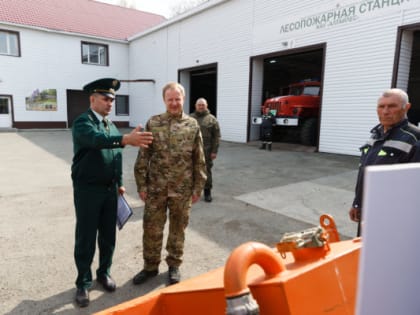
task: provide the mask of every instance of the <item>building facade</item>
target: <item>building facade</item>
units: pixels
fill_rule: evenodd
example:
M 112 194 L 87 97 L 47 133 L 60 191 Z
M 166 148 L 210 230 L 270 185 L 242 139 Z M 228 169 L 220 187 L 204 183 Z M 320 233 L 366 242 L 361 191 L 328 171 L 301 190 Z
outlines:
M 128 78 L 128 68 L 126 62 L 128 55 L 128 44 L 123 42 L 64 35 L 44 32 L 35 30 L 9 26 L 6 31 L 18 33 L 20 38 L 21 57 L 0 56 L 1 61 L 8 61 L 1 65 L 0 81 L 0 97 L 4 103 L 8 102 L 9 110 L 3 110 L 4 113 L 0 115 L 0 123 L 1 127 L 28 128 L 66 128 L 70 126 L 73 119 L 72 110 L 75 109 L 77 114 L 87 109 L 89 105 L 88 97 L 81 90 L 83 85 L 100 77 L 109 77 Z M 107 48 L 109 56 L 108 66 L 100 65 L 100 53 L 96 56 L 98 61 L 87 63 L 82 63 L 82 46 L 85 42 Z M 123 122 L 128 122 L 128 115 L 116 117 L 114 114 L 111 119 Z M 124 95 L 128 95 L 127 87 L 123 83 L 120 93 Z
M 309 76 L 319 78 L 322 84 L 318 147 L 320 152 L 358 154 L 358 148 L 368 138 L 370 128 L 377 123 L 376 112 L 376 100 L 384 89 L 396 86 L 415 93 L 415 85 L 419 83 L 412 57 L 418 53 L 418 32 L 420 28 L 420 2 L 415 0 L 391 1 L 272 1 L 268 0 L 246 1 L 213 1 L 209 7 L 183 18 L 169 22 L 157 29 L 132 38 L 130 44 L 130 63 L 133 76 L 143 75 L 156 77 L 157 86 L 143 86 L 131 94 L 132 104 L 145 104 L 140 108 L 133 107 L 132 123 L 141 122 L 142 112 L 152 113 L 161 103 L 159 89 L 166 80 L 178 80 L 190 90 L 191 82 L 195 80 L 194 73 L 202 69 L 215 72 L 217 115 L 223 131 L 223 139 L 228 141 L 245 142 L 258 139 L 258 126 L 254 126 L 251 121 L 252 117 L 260 114 L 260 107 L 270 87 L 268 81 L 278 82 L 281 86 Z M 274 59 L 284 59 L 286 65 L 278 70 L 271 70 L 267 64 Z M 420 106 L 418 95 L 413 111 Z M 188 99 L 186 104 L 192 104 L 194 100 Z M 419 118 L 413 117 L 414 122 L 418 124 Z
M 187 89 L 186 112 L 192 111 L 195 99 L 204 96 L 209 100 L 209 108 L 218 118 L 222 131 L 223 140 L 243 143 L 258 139 L 260 128 L 252 123 L 252 118 L 259 115 L 265 98 L 275 95 L 283 95 L 288 85 L 303 80 L 319 80 L 321 84 L 321 104 L 318 123 L 317 149 L 322 152 L 357 155 L 359 146 L 366 141 L 370 130 L 377 122 L 376 101 L 383 89 L 398 87 L 408 91 L 413 105 L 409 118 L 416 125 L 420 120 L 420 61 L 420 0 L 304 0 L 300 1 L 284 0 L 212 0 L 186 13 L 127 38 L 126 42 L 99 40 L 108 46 L 112 54 L 109 67 L 87 67 L 80 63 L 80 51 L 70 53 L 72 42 L 83 42 L 82 36 L 44 33 L 32 30 L 22 33 L 20 37 L 27 37 L 34 56 L 28 56 L 27 62 L 18 65 L 18 60 L 6 65 L 0 55 L 0 67 L 8 71 L 0 73 L 0 98 L 6 90 L 13 98 L 14 126 L 19 128 L 19 123 L 26 121 L 66 121 L 68 126 L 68 90 L 79 89 L 82 83 L 98 77 L 108 76 L 133 80 L 123 85 L 121 92 L 129 101 L 128 116 L 112 117 L 131 126 L 144 122 L 152 115 L 164 111 L 161 92 L 163 85 L 169 81 L 180 81 Z M 57 112 L 28 111 L 25 99 L 36 89 L 42 90 L 57 88 Z M 68 66 L 62 67 L 61 59 L 51 63 L 52 50 L 47 48 L 58 41 L 67 53 L 62 58 Z M 35 47 L 39 48 L 41 42 L 48 44 L 42 47 L 37 55 Z M 12 26 L 11 31 L 19 31 L 19 27 Z M 47 78 L 39 76 L 47 70 Z M 76 59 L 80 65 L 73 64 Z
M 128 63 L 129 49 L 128 37 L 166 20 L 162 16 L 110 5 L 90 0 L 38 0 L 26 1 L 2 0 L 0 4 L 0 128 L 69 128 L 75 118 L 89 107 L 88 95 L 81 89 L 86 83 L 102 77 L 113 77 L 125 80 L 129 80 L 129 67 Z M 111 115 L 111 119 L 121 126 L 129 126 L 129 91 L 128 83 L 123 83 L 116 101 L 116 111 Z

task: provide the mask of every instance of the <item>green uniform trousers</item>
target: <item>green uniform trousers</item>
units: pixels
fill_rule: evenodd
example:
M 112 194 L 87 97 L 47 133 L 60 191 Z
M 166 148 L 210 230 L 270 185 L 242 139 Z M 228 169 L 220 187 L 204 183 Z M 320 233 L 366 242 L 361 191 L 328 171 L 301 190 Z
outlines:
M 96 272 L 97 275 L 108 274 L 109 276 L 115 246 L 116 234 L 117 194 L 118 194 L 116 184 L 108 187 L 104 186 L 92 186 L 86 187 L 74 186 L 74 201 L 76 212 L 76 231 L 74 256 L 78 274 L 75 285 L 79 288 L 89 288 L 92 283 L 91 265 L 95 252 L 96 242 L 96 238 L 98 239 L 99 259 L 99 266 Z
M 166 247 L 167 252 L 166 263 L 170 266 L 177 267 L 181 266 L 184 247 L 185 234 L 185 230 L 188 224 L 192 201 L 191 196 L 171 197 L 154 194 L 148 194 L 145 206 L 143 218 L 143 248 L 144 268 L 147 270 L 157 270 L 161 260 L 161 252 L 162 248 L 164 227 L 167 219 L 167 209 L 169 209 L 169 232 Z

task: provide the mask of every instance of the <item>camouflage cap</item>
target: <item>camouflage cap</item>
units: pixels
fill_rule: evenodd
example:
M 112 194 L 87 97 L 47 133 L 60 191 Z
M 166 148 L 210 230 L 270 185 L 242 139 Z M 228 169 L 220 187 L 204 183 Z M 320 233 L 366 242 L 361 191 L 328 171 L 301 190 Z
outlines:
M 91 94 L 94 93 L 99 93 L 103 95 L 108 97 L 115 98 L 115 93 L 120 87 L 120 81 L 116 79 L 112 78 L 102 78 L 104 79 L 99 79 L 94 81 L 87 84 L 83 87 L 83 90 Z

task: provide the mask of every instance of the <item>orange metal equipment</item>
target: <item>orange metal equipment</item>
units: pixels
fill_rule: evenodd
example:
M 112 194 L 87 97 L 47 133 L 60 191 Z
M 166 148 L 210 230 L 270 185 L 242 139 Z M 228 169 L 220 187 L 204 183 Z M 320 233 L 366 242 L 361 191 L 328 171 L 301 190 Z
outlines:
M 241 245 L 232 252 L 225 266 L 202 275 L 150 293 L 138 298 L 97 313 L 95 315 L 129 315 L 133 314 L 152 315 L 218 315 L 222 314 L 233 315 L 238 314 L 287 315 L 316 315 L 320 314 L 349 315 L 355 313 L 355 305 L 359 256 L 361 245 L 360 239 L 340 241 L 333 218 L 324 214 L 320 220 L 322 226 L 295 233 L 286 233 L 274 249 L 260 243 L 251 242 Z

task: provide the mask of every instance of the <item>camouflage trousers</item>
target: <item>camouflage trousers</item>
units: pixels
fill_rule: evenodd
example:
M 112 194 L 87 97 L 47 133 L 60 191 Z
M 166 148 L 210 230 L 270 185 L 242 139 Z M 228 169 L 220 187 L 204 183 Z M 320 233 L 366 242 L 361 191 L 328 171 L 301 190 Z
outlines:
M 166 246 L 167 255 L 166 258 L 167 265 L 177 267 L 181 265 L 183 256 L 185 235 L 185 230 L 189 221 L 189 216 L 192 204 L 191 195 L 178 197 L 169 197 L 166 195 L 154 195 L 148 195 L 146 202 L 143 217 L 143 249 L 144 269 L 149 270 L 157 270 L 161 260 L 161 254 L 163 242 L 163 233 L 168 214 L 169 216 L 169 231 Z
M 211 155 L 207 155 L 205 156 L 206 162 L 206 172 L 207 178 L 204 189 L 212 189 L 212 173 L 213 161 L 210 156 Z

